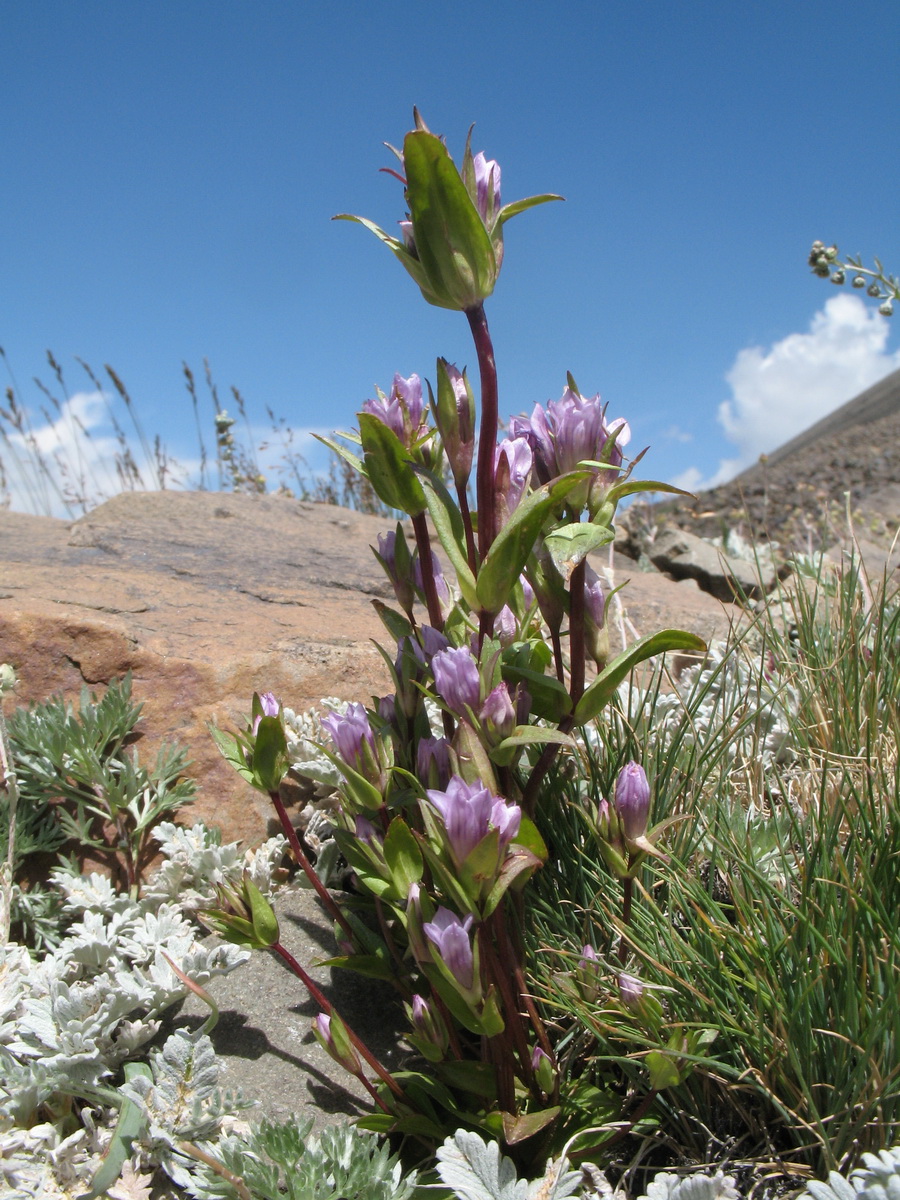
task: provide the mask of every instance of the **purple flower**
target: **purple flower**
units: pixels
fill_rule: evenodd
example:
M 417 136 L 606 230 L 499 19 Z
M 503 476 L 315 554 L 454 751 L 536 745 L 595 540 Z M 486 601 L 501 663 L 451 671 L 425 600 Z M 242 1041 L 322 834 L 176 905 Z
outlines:
M 499 640 L 502 646 L 506 647 L 513 643 L 518 633 L 518 621 L 513 611 L 508 605 L 504 605 L 495 618 L 493 636 Z
M 412 559 L 401 527 L 398 522 L 397 530 L 378 535 L 378 550 L 376 554 L 387 575 L 399 604 L 404 611 L 411 613 L 415 599 L 411 569 Z
M 508 804 L 501 798 L 495 796 L 482 783 L 467 784 L 461 777 L 455 776 L 449 780 L 446 791 L 428 790 L 427 797 L 441 815 L 451 854 L 457 866 L 461 865 L 472 851 L 493 828 L 499 830 L 499 845 L 502 850 L 509 844 L 518 832 L 521 820 L 521 810 L 518 805 Z
M 346 764 L 362 774 L 367 774 L 366 767 L 377 762 L 375 738 L 364 706 L 359 703 L 350 703 L 344 714 L 333 712 L 322 719 L 321 724 L 330 735 L 338 755 Z
M 439 1012 L 434 1008 L 420 994 L 413 994 L 411 1005 L 406 1008 L 412 1025 L 417 1034 L 442 1051 L 446 1050 L 449 1040 L 447 1028 Z
M 380 698 L 378 702 L 378 715 L 386 724 L 391 725 L 394 723 L 396 715 L 396 698 L 394 694 L 389 694 Z
M 632 1010 L 636 1010 L 640 1007 L 640 1003 L 644 990 L 644 986 L 640 979 L 623 971 L 618 977 L 618 984 L 620 997 L 625 1006 Z
M 585 567 L 584 585 L 585 613 L 587 618 L 596 628 L 602 628 L 604 624 L 605 600 L 601 579 L 594 570 L 586 562 Z
M 498 742 L 511 735 L 516 725 L 516 712 L 507 685 L 502 682 L 489 693 L 478 715 L 491 741 Z
M 479 706 L 481 686 L 478 665 L 468 648 L 463 647 L 455 649 L 448 649 L 434 655 L 431 665 L 437 690 L 441 698 L 457 716 L 466 717 L 468 708 L 476 712 Z
M 626 839 L 633 840 L 643 836 L 646 830 L 650 807 L 650 786 L 643 768 L 637 762 L 630 762 L 621 769 L 616 784 L 614 805 Z
M 473 164 L 476 186 L 475 202 L 482 219 L 489 228 L 493 225 L 494 215 L 501 207 L 501 170 L 496 160 L 487 160 L 483 152 L 478 152 L 473 159 Z
M 450 643 L 444 634 L 430 625 L 419 626 L 419 638 L 426 662 L 431 662 L 436 654 L 449 648 Z
M 451 768 L 449 754 L 450 744 L 446 738 L 430 736 L 420 739 L 417 749 L 417 775 L 422 782 L 431 787 L 444 788 L 451 778 Z
M 358 840 L 368 845 L 383 843 L 384 839 L 383 835 L 372 822 L 362 815 L 356 815 L 355 819 L 354 828 L 355 835 Z
M 581 955 L 578 965 L 579 969 L 596 970 L 599 964 L 599 959 L 595 950 L 591 945 L 585 944 L 582 948 Z
M 496 498 L 498 532 L 519 503 L 530 481 L 534 457 L 530 442 L 524 437 L 517 437 L 512 439 L 506 438 L 496 446 L 494 454 L 494 487 Z
M 360 1061 L 352 1045 L 346 1028 L 338 1017 L 319 1012 L 313 1023 L 313 1030 L 317 1038 L 331 1057 L 349 1072 L 358 1076 L 361 1071 Z
M 379 389 L 377 399 L 366 399 L 361 410 L 375 417 L 394 432 L 400 441 L 408 448 L 421 439 L 428 430 L 422 421 L 424 408 L 421 381 L 416 373 L 405 379 L 397 372 L 389 396 L 385 396 Z
M 262 710 L 262 714 L 255 717 L 252 724 L 251 735 L 256 736 L 262 716 L 271 717 L 278 717 L 280 706 L 279 702 L 273 693 L 269 692 L 259 693 L 259 699 Z
M 436 555 L 432 552 L 432 562 L 436 593 L 441 604 L 445 607 L 449 606 L 451 598 L 449 587 L 444 577 L 440 561 Z M 416 554 L 413 560 L 413 575 L 415 584 L 420 594 L 424 597 L 424 586 L 421 563 L 419 558 Z
M 437 360 L 437 401 L 432 403 L 432 408 L 446 454 L 457 486 L 464 488 L 471 472 L 475 440 L 475 403 L 473 394 L 466 375 L 444 359 Z
M 437 950 L 439 955 L 461 987 L 467 990 L 472 989 L 474 982 L 474 958 L 469 933 L 473 920 L 471 913 L 461 920 L 457 915 L 441 905 L 437 910 L 432 921 L 424 924 L 423 929 L 425 934 Z
M 534 452 L 534 472 L 542 484 L 573 470 L 583 461 L 607 461 L 612 469 L 621 466 L 623 459 L 622 448 L 630 438 L 630 430 L 625 420 L 620 418 L 606 424 L 606 410 L 598 395 L 586 399 L 568 386 L 559 401 L 549 401 L 546 411 L 539 405 L 535 406 L 531 418 L 517 417 L 511 422 L 510 431 L 514 437 L 527 437 Z M 595 477 L 604 488 L 611 485 L 620 476 L 617 470 L 601 471 L 595 468 Z M 574 497 L 570 497 L 570 504 L 585 503 L 590 489 L 588 485 Z

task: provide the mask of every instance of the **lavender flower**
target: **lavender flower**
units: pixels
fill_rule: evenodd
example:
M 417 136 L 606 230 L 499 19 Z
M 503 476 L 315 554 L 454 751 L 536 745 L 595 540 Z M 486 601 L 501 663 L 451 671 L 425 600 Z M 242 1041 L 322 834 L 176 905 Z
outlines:
M 445 737 L 428 737 L 420 739 L 417 749 L 417 776 L 424 783 L 433 788 L 442 788 L 447 786 L 451 776 L 451 768 L 449 754 L 450 744 Z
M 416 373 L 406 379 L 396 373 L 389 397 L 378 389 L 377 399 L 366 399 L 361 410 L 374 416 L 394 432 L 403 445 L 409 448 L 427 433 L 427 427 L 423 422 L 424 405 L 420 378 Z
M 432 921 L 424 924 L 423 929 L 426 936 L 436 949 L 439 955 L 461 987 L 470 991 L 474 984 L 474 958 L 469 933 L 473 920 L 471 913 L 462 919 L 445 907 L 441 906 L 437 910 Z
M 509 844 L 518 832 L 521 820 L 521 810 L 517 804 L 507 804 L 502 798 L 494 796 L 482 783 L 468 784 L 457 775 L 450 779 L 446 791 L 428 790 L 427 797 L 440 814 L 446 831 L 450 852 L 457 866 L 461 866 L 471 852 L 493 828 L 499 830 L 499 844 L 502 851 Z
M 347 765 L 374 782 L 381 774 L 379 766 L 374 733 L 371 727 L 366 710 L 361 703 L 350 703 L 344 714 L 333 712 L 322 719 L 321 724 L 330 735 L 338 755 Z
M 432 402 L 432 409 L 457 487 L 464 488 L 471 472 L 475 441 L 475 403 L 473 394 L 466 375 L 444 359 L 437 359 L 437 366 L 437 403 Z
M 481 685 L 477 663 L 468 648 L 462 647 L 457 649 L 448 649 L 435 654 L 431 664 L 436 688 L 440 697 L 455 714 L 465 718 L 468 710 L 477 711 L 479 706 Z
M 262 714 L 255 717 L 252 724 L 251 735 L 255 736 L 258 730 L 260 722 L 263 716 L 270 717 L 277 717 L 280 710 L 280 706 L 279 702 L 273 693 L 269 692 L 259 693 L 259 699 L 262 710 Z
M 346 1028 L 337 1016 L 319 1013 L 313 1023 L 313 1030 L 318 1040 L 330 1056 L 350 1073 L 358 1076 L 362 1070 L 359 1058 L 351 1042 Z
M 516 712 L 506 683 L 501 683 L 488 694 L 479 714 L 479 718 L 490 741 L 496 743 L 511 735 L 516 725 Z
M 621 466 L 623 459 L 622 448 L 630 438 L 630 430 L 626 421 L 620 418 L 606 424 L 605 409 L 598 394 L 587 399 L 568 386 L 559 401 L 549 401 L 546 411 L 539 405 L 535 406 L 531 418 L 517 417 L 511 422 L 510 431 L 514 437 L 527 437 L 534 453 L 534 472 L 542 484 L 573 470 L 583 461 L 607 461 L 612 469 L 605 471 L 595 468 L 594 475 L 601 493 L 619 477 L 619 472 L 613 469 Z M 573 507 L 583 506 L 587 501 L 592 485 L 590 481 L 568 499 Z
M 620 997 L 625 1006 L 633 1011 L 639 1009 L 644 990 L 644 986 L 640 979 L 623 971 L 618 977 L 618 984 Z
M 650 807 L 650 786 L 643 768 L 637 762 L 630 762 L 621 769 L 616 783 L 614 804 L 625 838 L 632 841 L 643 836 L 646 830 Z
M 496 498 L 497 532 L 504 525 L 521 500 L 530 482 L 534 457 L 530 443 L 526 437 L 517 437 L 513 439 L 506 438 L 498 444 L 494 453 L 494 487 Z
M 384 569 L 392 586 L 398 602 L 405 612 L 411 613 L 415 599 L 412 569 L 413 558 L 410 553 L 401 527 L 398 522 L 397 530 L 378 535 L 378 549 L 376 556 Z

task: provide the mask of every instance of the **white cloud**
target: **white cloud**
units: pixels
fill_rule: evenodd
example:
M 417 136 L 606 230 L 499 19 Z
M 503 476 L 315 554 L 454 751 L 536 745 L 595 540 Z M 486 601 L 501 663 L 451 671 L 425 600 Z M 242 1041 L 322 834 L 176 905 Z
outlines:
M 14 511 L 73 518 L 124 490 L 156 490 L 160 485 L 161 466 L 167 488 L 198 488 L 201 484 L 199 445 L 187 456 L 160 445 L 161 460 L 157 460 L 154 435 L 145 433 L 149 451 L 149 459 L 129 418 L 108 395 L 96 391 L 75 394 L 55 408 L 40 412 L 40 421 L 32 410 L 17 428 L 0 415 L 0 502 Z M 283 483 L 298 494 L 304 482 L 312 488 L 317 477 L 327 472 L 329 453 L 312 435 L 326 430 L 277 428 L 238 420 L 233 431 L 239 456 L 252 441 L 257 463 L 271 492 Z M 205 486 L 216 490 L 220 485 L 214 431 L 204 431 L 207 456 Z M 129 427 L 118 435 L 112 416 Z M 138 474 L 126 469 L 128 455 Z
M 128 487 L 143 490 L 159 487 L 159 464 L 147 459 L 137 437 L 116 434 L 109 397 L 99 391 L 75 393 L 51 411 L 43 410 L 39 422 L 31 411 L 15 425 L 4 419 L 0 425 L 0 460 L 3 470 L 1 498 L 12 510 L 59 517 L 75 516 Z M 179 480 L 189 479 L 197 464 L 181 460 L 170 464 L 169 486 L 176 486 Z M 134 469 L 128 470 L 129 457 Z
M 736 447 L 736 454 L 721 461 L 712 478 L 703 481 L 695 467 L 683 473 L 681 480 L 690 479 L 694 487 L 710 487 L 726 481 L 756 461 L 762 453 L 771 452 L 900 366 L 900 352 L 886 353 L 889 322 L 852 293 L 833 296 L 812 319 L 808 332 L 790 334 L 767 349 L 757 346 L 741 350 L 726 377 L 733 396 L 719 406 L 718 420 L 730 442 Z

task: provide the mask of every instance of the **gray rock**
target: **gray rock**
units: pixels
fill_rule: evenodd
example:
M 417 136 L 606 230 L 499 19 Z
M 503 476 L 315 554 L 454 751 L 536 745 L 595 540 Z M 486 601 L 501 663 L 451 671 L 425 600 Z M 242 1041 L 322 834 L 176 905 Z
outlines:
M 719 549 L 696 535 L 668 525 L 655 540 L 649 550 L 649 558 L 658 569 L 676 580 L 694 579 L 702 590 L 722 601 L 731 601 L 742 598 L 755 599 L 771 591 L 777 581 L 775 569 L 764 563 L 759 564 L 727 556 Z

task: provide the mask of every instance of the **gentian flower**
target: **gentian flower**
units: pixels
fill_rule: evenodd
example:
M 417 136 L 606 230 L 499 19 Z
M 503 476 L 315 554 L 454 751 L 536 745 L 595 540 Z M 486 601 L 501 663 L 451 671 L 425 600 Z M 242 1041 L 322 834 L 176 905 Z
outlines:
M 642 765 L 631 761 L 622 768 L 616 782 L 614 806 L 620 821 L 625 838 L 632 841 L 643 836 L 646 830 L 650 807 L 650 786 Z
M 351 1042 L 346 1028 L 337 1016 L 319 1013 L 313 1023 L 313 1030 L 320 1043 L 329 1055 L 345 1069 L 352 1074 L 358 1076 L 362 1070 L 359 1058 Z
M 509 218 L 530 207 L 560 197 L 543 194 L 500 208 L 500 167 L 481 153 L 473 157 L 468 138 L 461 171 L 455 166 L 442 140 L 428 130 L 417 111 L 413 110 L 416 128 L 405 136 L 402 152 L 395 150 L 404 174 L 394 172 L 404 185 L 410 215 L 400 223 L 401 239 L 391 236 L 368 220 L 347 214 L 339 214 L 339 218 L 353 220 L 367 227 L 397 256 L 430 304 L 456 310 L 476 309 L 493 291 L 503 257 L 503 225 Z
M 534 457 L 528 438 L 518 437 L 513 439 L 506 438 L 497 445 L 494 452 L 494 486 L 496 502 L 497 533 L 506 522 L 519 503 L 530 481 Z
M 413 565 L 415 555 L 411 555 L 401 526 L 398 521 L 397 529 L 378 536 L 378 550 L 374 553 L 385 571 L 392 586 L 397 600 L 403 610 L 409 615 L 412 611 L 415 599 Z
M 457 775 L 450 779 L 446 791 L 428 790 L 426 794 L 432 805 L 438 810 L 443 822 L 451 855 L 457 866 L 461 866 L 471 852 L 493 828 L 499 830 L 499 844 L 501 851 L 510 843 L 518 832 L 521 820 L 521 810 L 518 805 L 508 804 L 502 798 L 494 796 L 482 783 L 468 784 Z
M 588 563 L 585 563 L 584 582 L 585 642 L 587 652 L 601 670 L 605 667 L 609 654 L 609 638 L 605 622 L 605 597 L 601 579 Z
M 321 725 L 329 733 L 338 755 L 345 763 L 371 782 L 382 782 L 382 770 L 379 762 L 374 732 L 371 727 L 365 707 L 355 702 L 348 705 L 344 714 L 332 712 L 321 720 Z
M 516 725 L 516 712 L 506 683 L 501 683 L 489 693 L 481 709 L 479 716 L 489 740 L 495 744 L 510 736 Z
M 258 730 L 260 722 L 263 716 L 270 717 L 278 717 L 280 706 L 279 702 L 272 692 L 265 692 L 258 695 L 262 709 L 262 713 L 254 718 L 251 730 L 251 735 L 255 736 Z
M 591 494 L 592 507 L 598 506 L 600 497 L 620 476 L 619 468 L 623 460 L 622 448 L 630 439 L 630 430 L 626 420 L 619 418 L 606 424 L 606 409 L 598 396 L 584 398 L 570 386 L 566 388 L 560 400 L 548 402 L 546 411 L 537 404 L 530 418 L 518 417 L 512 419 L 509 430 L 514 437 L 527 437 L 534 452 L 534 471 L 541 485 L 574 470 L 582 461 L 604 461 L 610 464 L 610 470 L 594 469 L 594 477 L 570 495 L 568 501 L 572 508 L 585 507 Z
M 420 739 L 417 748 L 417 777 L 424 783 L 431 787 L 444 788 L 451 778 L 451 768 L 449 754 L 450 744 L 446 738 L 429 736 Z
M 449 1045 L 449 1034 L 445 1023 L 440 1013 L 419 994 L 413 994 L 411 1005 L 405 1006 L 412 1026 L 416 1033 L 430 1045 L 435 1047 L 439 1053 L 433 1056 L 433 1060 L 439 1060 Z
M 457 649 L 448 649 L 434 655 L 431 663 L 436 688 L 440 697 L 455 714 L 461 717 L 467 717 L 467 708 L 477 712 L 480 701 L 481 682 L 477 663 L 468 648 L 462 647 Z
M 445 907 L 441 906 L 437 910 L 432 921 L 424 924 L 423 929 L 426 936 L 433 945 L 453 976 L 463 989 L 472 990 L 474 983 L 474 958 L 469 933 L 473 920 L 471 913 L 462 919 Z
M 403 445 L 410 448 L 422 439 L 428 431 L 423 419 L 424 407 L 421 382 L 417 373 L 405 379 L 397 372 L 389 397 L 377 389 L 377 399 L 367 399 L 360 410 L 375 417 L 394 432 Z
M 644 990 L 644 986 L 640 979 L 623 971 L 618 977 L 618 983 L 620 998 L 627 1008 L 634 1010 L 639 1009 Z

